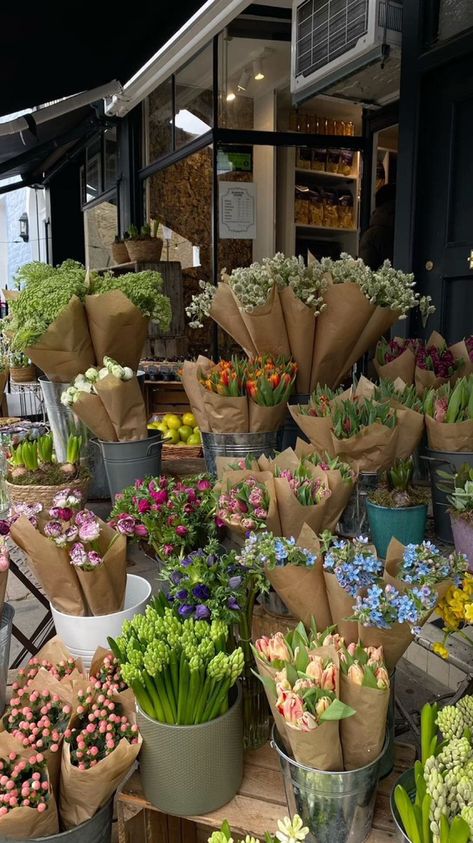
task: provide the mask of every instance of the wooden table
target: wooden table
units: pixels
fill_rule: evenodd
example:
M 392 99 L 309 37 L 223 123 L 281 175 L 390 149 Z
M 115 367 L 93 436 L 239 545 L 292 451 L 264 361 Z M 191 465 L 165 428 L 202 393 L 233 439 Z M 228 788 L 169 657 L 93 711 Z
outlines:
M 234 839 L 244 838 L 246 833 L 263 839 L 265 830 L 275 833 L 277 820 L 288 815 L 282 775 L 280 769 L 277 754 L 268 744 L 259 750 L 246 752 L 244 777 L 238 794 L 233 800 L 222 808 L 210 814 L 182 819 L 161 813 L 148 803 L 143 794 L 139 772 L 135 772 L 126 783 L 117 800 L 119 843 L 205 843 L 213 830 L 219 829 L 225 818 L 230 823 Z M 395 839 L 395 828 L 390 809 L 390 793 L 395 782 L 402 772 L 413 765 L 415 757 L 414 747 L 409 744 L 396 743 L 396 759 L 394 772 L 381 782 L 379 786 L 372 831 L 365 843 L 388 843 Z

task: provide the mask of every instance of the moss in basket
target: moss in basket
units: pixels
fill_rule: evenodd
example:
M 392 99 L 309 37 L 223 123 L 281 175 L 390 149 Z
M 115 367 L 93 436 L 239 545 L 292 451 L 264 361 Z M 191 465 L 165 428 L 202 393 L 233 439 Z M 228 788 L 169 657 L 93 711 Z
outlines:
M 75 474 L 65 475 L 60 464 L 54 464 L 41 467 L 34 471 L 26 471 L 25 473 L 15 477 L 9 475 L 8 480 L 15 485 L 20 486 L 56 486 L 63 485 L 67 482 L 77 481 L 84 482 L 90 479 L 90 472 L 86 467 L 82 466 L 75 469 Z
M 412 480 L 414 465 L 412 457 L 406 460 L 397 460 L 391 469 L 386 472 L 386 485 L 382 486 L 369 495 L 369 500 L 376 505 L 388 508 L 399 508 L 412 507 L 428 503 L 429 495 L 427 491 L 423 489 L 417 489 L 412 484 Z

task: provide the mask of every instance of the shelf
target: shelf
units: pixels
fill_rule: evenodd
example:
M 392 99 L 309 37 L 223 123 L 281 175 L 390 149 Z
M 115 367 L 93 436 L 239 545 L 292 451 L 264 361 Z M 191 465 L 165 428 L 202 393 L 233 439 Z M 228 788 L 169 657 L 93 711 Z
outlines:
M 323 232 L 328 232 L 349 233 L 353 234 L 358 232 L 358 229 L 355 228 L 349 229 L 338 227 L 329 227 L 319 226 L 311 224 L 307 224 L 295 223 L 296 229 L 306 229 Z
M 313 177 L 320 177 L 323 179 L 329 179 L 348 181 L 358 181 L 358 175 L 354 174 L 346 175 L 339 173 L 334 173 L 323 170 L 318 170 L 307 168 L 300 168 L 296 167 L 295 170 L 296 174 L 300 174 L 309 175 Z

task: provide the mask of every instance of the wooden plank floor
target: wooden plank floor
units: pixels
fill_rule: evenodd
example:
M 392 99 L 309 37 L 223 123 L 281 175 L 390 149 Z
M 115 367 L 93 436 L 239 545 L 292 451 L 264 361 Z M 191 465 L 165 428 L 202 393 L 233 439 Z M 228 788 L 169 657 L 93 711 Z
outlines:
M 239 792 L 231 802 L 216 811 L 206 815 L 188 817 L 183 821 L 160 813 L 147 802 L 143 794 L 139 773 L 135 772 L 126 783 L 118 798 L 118 827 L 120 843 L 200 843 L 206 840 L 212 830 L 219 828 L 225 819 L 229 822 L 235 837 L 249 835 L 262 838 L 266 830 L 274 831 L 278 819 L 284 818 L 288 813 L 282 776 L 276 752 L 268 744 L 261 749 L 246 752 L 244 777 Z M 404 770 L 413 765 L 415 754 L 414 746 L 408 744 L 396 743 L 395 767 L 392 774 L 380 782 L 372 830 L 365 843 L 388 843 L 395 838 L 395 829 L 390 810 L 390 794 L 395 781 Z

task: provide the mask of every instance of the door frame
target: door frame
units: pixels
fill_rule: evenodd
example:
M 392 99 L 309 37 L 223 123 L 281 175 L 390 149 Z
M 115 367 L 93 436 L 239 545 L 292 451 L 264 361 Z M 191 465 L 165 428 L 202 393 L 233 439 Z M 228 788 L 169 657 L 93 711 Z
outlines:
M 375 148 L 374 139 L 379 132 L 399 123 L 399 101 L 397 100 L 375 111 L 368 109 L 363 110 L 363 126 L 362 133 L 365 139 L 365 148 L 362 171 L 360 209 L 360 232 L 365 231 L 369 224 L 372 209 L 371 205 L 373 178 L 373 172 L 376 166 Z

